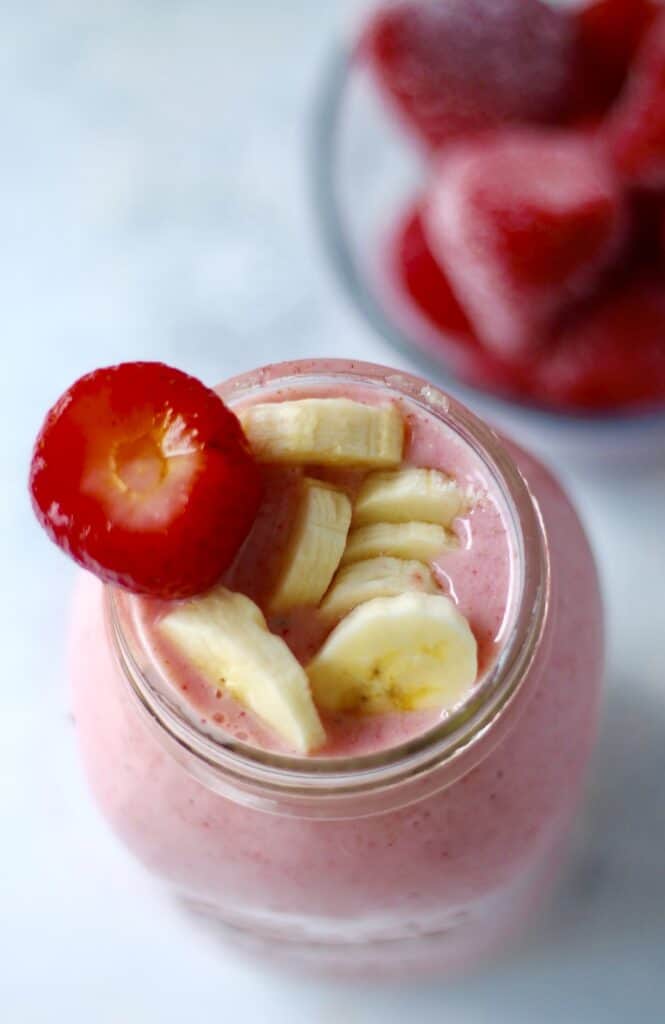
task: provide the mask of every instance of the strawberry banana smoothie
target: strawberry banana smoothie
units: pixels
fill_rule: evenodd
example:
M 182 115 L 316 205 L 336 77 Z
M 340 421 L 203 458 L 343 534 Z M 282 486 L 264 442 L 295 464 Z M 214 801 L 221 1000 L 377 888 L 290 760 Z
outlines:
M 302 666 L 317 665 L 316 656 L 333 628 L 356 607 L 378 597 L 414 594 L 395 606 L 400 625 L 410 632 L 422 614 L 418 593 L 449 595 L 473 632 L 472 678 L 461 686 L 463 697 L 469 684 L 484 679 L 494 666 L 511 623 L 516 556 L 503 505 L 492 488 L 481 460 L 449 428 L 406 400 L 397 398 L 393 404 L 406 429 L 398 471 L 339 468 L 333 465 L 266 465 L 266 493 L 261 510 L 242 551 L 222 582 L 231 590 L 246 595 L 266 611 L 271 632 L 283 638 Z M 128 609 L 142 644 L 160 672 L 161 684 L 190 720 L 223 743 L 229 735 L 267 750 L 289 753 L 289 741 L 244 708 L 223 685 L 215 685 L 216 663 L 207 672 L 189 643 L 179 649 L 177 624 L 172 602 L 143 598 Z M 416 691 L 418 670 L 413 667 L 399 697 L 371 695 L 376 707 L 367 708 L 371 688 L 365 679 L 332 699 L 337 682 L 326 679 L 316 700 L 325 738 L 311 754 L 321 758 L 371 754 L 414 738 L 447 716 L 448 695 L 438 690 L 425 702 Z M 318 546 L 307 568 L 301 566 L 294 576 L 302 588 L 301 574 L 322 575 L 313 604 L 303 593 L 290 603 L 280 582 L 293 547 L 292 532 L 304 494 L 306 500 L 337 502 L 343 525 L 334 551 L 327 552 L 331 522 L 311 526 Z M 261 405 L 272 402 L 282 415 L 295 404 L 314 397 L 332 401 L 336 416 L 341 388 L 311 386 L 306 392 L 294 385 L 262 394 Z M 385 409 L 385 391 L 345 384 L 340 415 L 345 415 L 349 399 L 368 408 Z M 372 651 L 371 629 L 359 624 L 360 644 Z M 415 651 L 403 648 L 413 660 Z M 332 564 L 323 566 L 329 553 Z
M 36 448 L 32 482 L 36 511 L 51 536 L 90 569 L 80 527 L 99 509 L 79 505 L 79 492 L 103 508 L 108 530 L 143 529 L 141 548 L 128 540 L 125 562 L 98 547 L 94 575 L 82 573 L 74 606 L 70 648 L 75 716 L 83 757 L 96 800 L 112 827 L 138 858 L 193 908 L 209 916 L 239 942 L 282 960 L 358 974 L 465 970 L 504 947 L 549 895 L 581 792 L 596 728 L 602 660 L 601 610 L 594 564 L 582 528 L 560 487 L 534 459 L 500 440 L 464 409 L 424 381 L 379 367 L 335 361 L 311 361 L 265 368 L 220 386 L 220 409 L 236 411 L 245 437 L 220 435 L 210 407 L 205 440 L 175 415 L 177 389 L 144 419 L 162 461 L 157 475 L 134 431 L 118 440 L 118 415 L 109 416 L 109 464 L 117 477 L 117 450 L 127 453 L 112 504 L 100 487 L 99 408 L 94 445 L 82 460 L 76 491 L 59 491 L 54 519 L 53 479 L 42 477 L 64 418 L 85 424 L 90 374 L 49 414 Z M 200 519 L 192 524 L 206 544 L 193 549 L 175 532 L 188 557 L 165 564 L 161 547 L 181 512 L 177 489 L 168 489 L 168 508 L 156 504 L 172 473 L 195 495 L 209 461 L 228 486 L 215 505 L 222 537 L 211 546 Z M 233 507 L 231 483 L 241 482 L 245 508 Z M 168 529 L 150 532 L 159 516 Z

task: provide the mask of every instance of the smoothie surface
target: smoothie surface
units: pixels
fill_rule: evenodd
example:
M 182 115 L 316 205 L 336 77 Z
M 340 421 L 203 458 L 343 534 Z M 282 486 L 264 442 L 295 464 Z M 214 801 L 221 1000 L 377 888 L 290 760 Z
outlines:
M 441 593 L 451 598 L 469 623 L 478 644 L 478 674 L 476 687 L 493 667 L 510 631 L 515 602 L 516 558 L 514 541 L 501 495 L 486 466 L 459 435 L 427 409 L 384 388 L 346 382 L 341 386 L 274 386 L 233 406 L 236 412 L 256 402 L 291 401 L 310 397 L 350 398 L 370 405 L 394 402 L 402 414 L 406 426 L 403 465 L 439 470 L 452 477 L 466 497 L 463 513 L 455 519 L 450 530 L 452 544 L 429 564 Z M 340 487 L 353 499 L 366 476 L 366 471 L 309 465 L 303 468 L 269 465 L 265 467 L 265 499 L 253 529 L 238 557 L 222 581 L 229 589 L 246 594 L 264 610 L 271 631 L 282 637 L 303 667 L 307 665 L 332 628 L 317 608 L 303 607 L 283 615 L 267 615 L 266 600 L 292 522 L 294 497 L 302 472 Z M 272 753 L 290 753 L 281 738 L 221 688 L 215 691 L 159 632 L 158 623 L 174 607 L 172 602 L 138 596 L 132 599 L 134 617 L 143 643 L 169 696 L 191 723 L 222 743 L 235 739 Z M 352 757 L 378 753 L 412 740 L 433 727 L 448 714 L 437 709 L 368 714 L 319 711 L 328 741 L 310 757 Z

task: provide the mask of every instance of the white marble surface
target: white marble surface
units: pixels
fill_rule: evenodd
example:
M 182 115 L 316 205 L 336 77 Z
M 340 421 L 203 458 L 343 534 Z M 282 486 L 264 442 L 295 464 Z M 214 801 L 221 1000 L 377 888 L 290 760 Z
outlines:
M 351 989 L 280 977 L 226 957 L 208 938 L 192 930 L 110 835 L 93 810 L 79 770 L 63 672 L 63 636 L 71 571 L 32 521 L 24 488 L 28 453 L 42 411 L 74 377 L 99 363 L 155 356 L 185 367 L 211 381 L 275 358 L 332 354 L 397 361 L 350 313 L 321 262 L 305 191 L 304 148 L 311 92 L 322 57 L 354 2 L 187 0 L 6 0 L 0 9 L 1 125 L 0 204 L 3 331 L 0 342 L 3 493 L 0 515 L 3 680 L 0 695 L 0 1015 L 6 1022 L 198 1022 L 217 1016 L 275 1024 L 316 1024 L 454 1020 L 456 1024 L 662 1021 L 665 1012 L 665 465 L 586 472 L 562 467 L 601 559 L 609 623 L 608 695 L 595 779 L 575 856 L 548 919 L 533 933 L 520 956 L 462 984 L 393 990 Z

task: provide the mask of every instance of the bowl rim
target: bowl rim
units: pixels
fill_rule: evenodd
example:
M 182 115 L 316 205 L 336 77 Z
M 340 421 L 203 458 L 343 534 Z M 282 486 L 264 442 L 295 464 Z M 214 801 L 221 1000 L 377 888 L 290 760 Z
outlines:
M 365 278 L 344 229 L 335 171 L 344 102 L 357 64 L 353 47 L 339 42 L 331 49 L 318 84 L 313 105 L 308 160 L 311 197 L 316 225 L 327 259 L 349 300 L 375 334 L 410 359 L 420 373 L 430 374 L 436 369 L 439 384 L 445 388 L 452 386 L 453 393 L 472 406 L 479 400 L 495 405 L 498 411 L 526 417 L 536 417 L 543 423 L 559 426 L 565 424 L 588 430 L 616 428 L 634 430 L 662 424 L 665 420 L 665 408 L 627 411 L 573 412 L 540 406 L 534 401 L 512 399 L 468 383 L 458 378 L 443 362 L 427 355 L 389 315 L 365 283 Z

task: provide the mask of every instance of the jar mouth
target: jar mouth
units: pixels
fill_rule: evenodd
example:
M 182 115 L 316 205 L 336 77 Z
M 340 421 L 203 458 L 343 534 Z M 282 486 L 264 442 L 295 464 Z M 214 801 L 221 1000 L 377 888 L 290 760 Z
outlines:
M 520 692 L 543 633 L 549 601 L 550 581 L 549 557 L 540 510 L 525 481 L 497 435 L 460 404 L 423 379 L 387 367 L 341 360 L 311 360 L 276 364 L 230 379 L 216 390 L 230 406 L 280 388 L 318 388 L 346 383 L 402 398 L 448 427 L 470 447 L 499 491 L 513 531 L 518 571 L 518 594 L 511 628 L 497 659 L 467 700 L 427 731 L 403 743 L 377 752 L 349 757 L 308 757 L 259 749 L 230 735 L 222 742 L 199 729 L 166 694 L 141 653 L 142 648 L 131 613 L 132 596 L 116 588 L 106 587 L 107 623 L 113 648 L 128 684 L 152 724 L 168 738 L 171 749 L 193 774 L 210 786 L 226 793 L 230 790 L 244 802 L 267 804 L 290 796 L 294 799 L 355 797 L 388 789 L 409 779 L 413 780 L 446 765 L 451 779 L 460 776 L 456 769 L 463 759 L 466 772 L 475 762 L 467 756 L 500 720 Z

